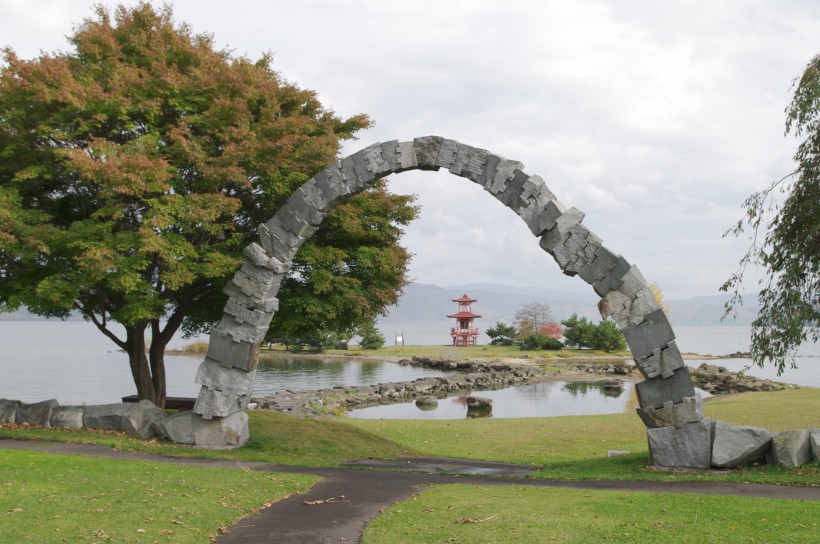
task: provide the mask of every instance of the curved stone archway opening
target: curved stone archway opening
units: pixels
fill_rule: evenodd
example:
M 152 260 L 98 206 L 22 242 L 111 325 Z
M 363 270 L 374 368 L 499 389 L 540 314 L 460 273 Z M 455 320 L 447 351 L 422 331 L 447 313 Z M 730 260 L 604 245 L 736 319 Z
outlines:
M 374 144 L 328 166 L 296 190 L 270 220 L 258 227 L 259 238 L 244 249 L 244 262 L 224 290 L 229 297 L 221 322 L 211 331 L 208 353 L 195 378 L 202 387 L 191 415 L 180 414 L 193 433 L 182 433 L 184 440 L 202 447 L 227 448 L 239 446 L 248 438 L 247 417 L 243 411 L 250 402 L 260 343 L 279 304 L 276 295 L 293 258 L 303 242 L 313 235 L 329 211 L 385 176 L 411 170 L 445 170 L 476 183 L 522 218 L 545 252 L 551 255 L 565 275 L 580 277 L 601 297 L 598 306 L 603 318 L 612 318 L 623 332 L 637 367 L 645 379 L 636 386 L 640 406 L 638 413 L 650 431 L 650 447 L 656 464 L 671 466 L 709 466 L 711 451 L 711 421 L 703 416 L 702 406 L 675 342 L 674 331 L 638 268 L 610 249 L 582 223 L 585 214 L 560 202 L 539 176 L 525 173 L 523 164 L 480 149 L 437 136 L 427 136 L 404 142 L 396 141 Z M 652 450 L 654 433 L 658 445 Z

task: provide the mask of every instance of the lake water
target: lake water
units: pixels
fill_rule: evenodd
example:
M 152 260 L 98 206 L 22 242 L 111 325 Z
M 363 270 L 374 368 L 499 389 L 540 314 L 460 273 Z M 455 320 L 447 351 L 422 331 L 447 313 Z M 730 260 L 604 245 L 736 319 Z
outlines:
M 536 383 L 494 391 L 476 391 L 472 394 L 493 400 L 492 417 L 501 418 L 543 417 L 569 415 L 594 415 L 632 411 L 637 405 L 637 398 L 633 395 L 634 385 L 628 382 L 624 382 L 624 390 L 614 393 L 604 390 L 601 384 L 586 382 L 559 382 Z M 348 417 L 366 419 L 462 419 L 469 416 L 464 396 L 453 396 L 445 399 L 440 399 L 437 407 L 432 410 L 424 410 L 417 407 L 414 402 L 370 407 L 348 411 Z
M 62 404 L 69 404 L 118 402 L 121 397 L 135 392 L 126 355 L 120 351 L 91 324 L 75 321 L 51 321 L 0 321 L 0 397 L 32 402 L 55 398 Z M 293 358 L 261 364 L 256 380 L 255 393 L 261 395 L 284 389 L 318 389 L 341 385 L 363 385 L 394 381 L 407 381 L 437 373 L 432 370 L 386 363 L 349 359 L 308 360 Z M 737 326 L 679 326 L 675 328 L 681 351 L 718 355 L 748 350 L 749 327 Z M 193 378 L 203 357 L 166 356 L 169 396 L 195 397 L 200 391 Z M 802 348 L 797 370 L 788 370 L 784 376 L 777 378 L 774 370 L 754 368 L 749 374 L 795 383 L 820 387 L 820 347 L 814 344 Z M 519 392 L 509 391 L 509 395 L 558 398 L 560 393 L 536 388 Z M 408 323 L 402 330 L 410 342 L 420 343 L 426 325 L 413 330 Z M 738 371 L 750 361 L 745 359 L 724 359 L 710 362 Z M 189 342 L 178 337 L 170 344 L 169 348 L 180 348 Z M 498 399 L 494 413 L 497 418 L 505 401 Z M 691 365 L 697 365 L 700 361 L 687 361 Z M 595 394 L 584 400 L 590 403 Z

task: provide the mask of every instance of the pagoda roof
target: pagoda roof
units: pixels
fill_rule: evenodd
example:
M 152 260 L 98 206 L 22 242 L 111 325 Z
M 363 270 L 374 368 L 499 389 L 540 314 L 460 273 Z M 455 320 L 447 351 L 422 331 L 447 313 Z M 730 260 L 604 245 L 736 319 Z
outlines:
M 468 303 L 475 302 L 478 300 L 470 298 L 466 293 L 461 297 L 456 299 L 452 299 L 453 302 L 457 302 Z
M 463 318 L 478 318 L 482 316 L 471 312 L 464 311 L 451 315 L 446 316 L 449 318 L 465 319 Z

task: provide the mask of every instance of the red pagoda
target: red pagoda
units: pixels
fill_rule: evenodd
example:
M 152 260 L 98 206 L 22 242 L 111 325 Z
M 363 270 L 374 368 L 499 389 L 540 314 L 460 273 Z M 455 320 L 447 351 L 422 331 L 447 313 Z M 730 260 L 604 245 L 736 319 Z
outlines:
M 451 329 L 451 335 L 453 338 L 453 346 L 465 346 L 476 345 L 478 336 L 480 333 L 478 328 L 473 327 L 473 320 L 482 316 L 472 313 L 471 308 L 471 303 L 476 302 L 476 299 L 471 299 L 466 293 L 462 297 L 452 300 L 459 304 L 458 312 L 447 317 L 456 319 L 456 326 Z

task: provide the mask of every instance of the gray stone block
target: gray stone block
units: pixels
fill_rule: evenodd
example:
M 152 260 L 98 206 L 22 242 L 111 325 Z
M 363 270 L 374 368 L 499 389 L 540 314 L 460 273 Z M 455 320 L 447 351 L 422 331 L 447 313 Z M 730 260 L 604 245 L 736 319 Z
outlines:
M 341 171 L 345 186 L 350 193 L 357 193 L 363 190 L 377 179 L 379 177 L 369 170 L 367 161 L 365 157 L 365 149 L 342 159 L 341 162 Z
M 82 429 L 83 425 L 84 407 L 80 406 L 57 406 L 52 409 L 50 416 L 50 427 L 55 428 Z
M 278 274 L 285 274 L 289 269 L 289 263 L 283 263 L 267 254 L 264 249 L 259 244 L 252 242 L 243 249 L 243 255 L 250 266 L 271 270 Z
M 417 168 L 419 166 L 416 155 L 414 142 L 399 142 L 397 150 L 398 156 L 399 167 L 396 171 L 396 173 Z
M 237 323 L 246 323 L 254 327 L 264 327 L 266 331 L 273 315 L 273 312 L 267 312 L 251 307 L 247 304 L 233 298 L 229 298 L 224 308 L 224 313 L 232 315 Z M 275 298 L 271 300 L 276 302 L 276 309 L 278 309 L 278 302 Z M 264 333 L 261 335 L 264 337 Z
M 712 422 L 707 418 L 700 421 L 686 424 L 685 428 L 679 429 L 673 427 L 651 428 L 647 430 L 647 434 L 651 461 L 655 466 L 686 468 L 709 468 L 711 461 L 712 431 Z
M 765 461 L 765 456 L 770 446 L 772 438 L 771 434 L 766 430 L 758 427 L 730 425 L 721 421 L 716 421 L 714 427 L 714 433 L 711 464 L 716 467 L 725 468 L 733 468 L 758 462 Z
M 365 165 L 371 179 L 377 179 L 393 172 L 396 165 L 396 159 L 395 146 L 398 142 L 394 139 L 393 144 L 393 151 L 392 155 L 385 156 L 384 149 L 384 145 L 380 143 L 373 144 L 365 148 L 361 153 Z
M 144 399 L 132 405 L 122 419 L 122 430 L 135 437 L 145 439 L 152 437 L 156 435 L 154 424 L 168 417 L 168 414 L 149 400 Z
M 767 461 L 771 464 L 775 464 L 790 467 L 802 466 L 812 460 L 810 441 L 811 433 L 809 429 L 800 429 L 773 433 L 771 447 L 767 454 Z
M 18 425 L 29 424 L 27 425 L 42 427 L 46 428 L 50 427 L 50 418 L 52 410 L 60 405 L 56 399 L 48 400 L 30 404 L 24 403 L 20 403 L 17 407 L 15 418 L 15 423 Z
M 257 229 L 259 238 L 260 245 L 265 249 L 265 251 L 284 263 L 290 263 L 304 240 L 310 237 L 315 232 L 316 228 L 305 223 L 302 229 L 304 236 L 300 236 L 285 228 L 281 223 L 278 217 L 272 220 L 265 224 L 260 224 Z
M 487 164 L 484 175 L 481 179 L 485 180 L 483 184 L 485 190 L 495 195 L 505 190 L 509 181 L 514 178 L 516 171 L 523 171 L 524 165 L 520 162 L 493 155 L 488 155 Z
M 248 416 L 243 412 L 237 412 L 227 417 L 207 420 L 195 415 L 192 420 L 193 424 L 195 446 L 210 449 L 231 449 L 239 447 L 246 443 L 249 437 L 248 422 Z
M 193 410 L 197 414 L 206 419 L 220 418 L 225 417 L 247 408 L 250 402 L 251 397 L 251 393 L 244 394 L 237 392 L 212 389 L 203 386 L 198 395 Z
M 675 341 L 670 341 L 666 348 L 654 350 L 650 356 L 640 358 L 635 360 L 637 368 L 645 378 L 653 378 L 660 376 L 664 378 L 668 378 L 672 376 L 675 370 L 684 366 L 684 361 Z
M 660 307 L 653 293 L 648 287 L 644 287 L 631 297 L 619 289 L 611 291 L 604 295 L 598 305 L 599 310 L 603 317 L 612 317 L 621 329 L 637 325 L 645 321 L 646 317 Z
M 224 293 L 239 303 L 251 309 L 255 309 L 267 313 L 271 313 L 277 311 L 279 307 L 279 302 L 275 295 L 278 289 L 273 289 L 266 292 L 266 298 L 254 298 L 244 293 L 238 285 L 232 282 L 228 282 L 223 290 Z
M 537 236 L 542 236 L 545 232 L 554 228 L 557 222 L 557 219 L 567 212 L 566 208 L 561 202 L 556 199 L 552 199 L 545 203 L 543 209 L 538 212 L 537 224 L 531 226 L 531 231 Z
M 14 424 L 15 422 L 16 410 L 20 403 L 19 401 L 13 400 L 0 399 L 0 424 Z
M 598 280 L 591 284 L 595 292 L 600 296 L 604 296 L 609 292 L 617 288 L 622 284 L 624 276 L 630 271 L 631 265 L 622 256 L 617 255 L 613 264 L 607 271 L 603 279 Z
M 407 168 L 402 168 L 400 156 L 400 142 L 396 140 L 380 143 L 381 153 L 380 151 L 381 157 L 385 163 L 384 167 L 388 169 L 386 173 L 398 173 L 403 171 Z
M 264 316 L 266 319 L 259 325 L 239 319 L 230 313 L 226 305 L 221 321 L 216 328 L 222 334 L 229 336 L 235 341 L 244 341 L 252 344 L 261 342 L 266 333 L 271 314 Z
M 652 407 L 646 409 L 638 408 L 637 413 L 644 423 L 649 428 L 658 428 L 672 426 L 680 429 L 686 426 L 686 424 L 699 421 L 704 418 L 702 403 L 701 399 L 696 397 L 685 397 L 680 404 L 673 404 L 671 401 L 664 404 L 662 408 L 657 409 Z
M 453 174 L 466 178 L 477 183 L 484 178 L 489 154 L 486 150 L 460 144 L 452 163 L 449 167 L 449 171 Z
M 227 368 L 212 360 L 207 359 L 200 365 L 195 378 L 195 383 L 202 385 L 212 390 L 232 391 L 249 395 L 252 391 L 254 381 L 255 371 L 249 372 L 234 368 Z
M 666 348 L 675 338 L 674 333 L 668 319 L 662 309 L 659 308 L 646 316 L 645 320 L 640 324 L 623 328 L 623 334 L 635 360 L 652 356 L 655 350 Z
M 549 254 L 553 256 L 557 250 L 562 247 L 570 236 L 570 232 L 571 228 L 582 221 L 584 217 L 583 213 L 574 207 L 562 214 L 555 220 L 555 226 L 543 234 L 539 243 L 540 247 Z
M 634 298 L 639 292 L 647 287 L 647 282 L 636 265 L 632 265 L 625 275 L 623 277 L 620 285 L 618 286 L 617 290 L 625 294 L 627 297 Z
M 313 178 L 317 196 L 317 205 L 319 209 L 324 212 L 329 211 L 352 196 L 352 194 L 344 184 L 341 175 L 340 164 L 338 161 L 317 174 Z
M 516 207 L 522 193 L 524 185 L 528 180 L 529 176 L 520 170 L 516 170 L 513 174 L 513 176 L 506 185 L 502 191 L 494 193 L 495 198 L 501 202 L 504 205 L 512 208 L 514 202 L 516 203 Z
M 243 269 L 239 269 L 234 275 L 231 281 L 237 288 L 241 292 L 248 297 L 257 300 L 265 300 L 275 297 L 281 285 L 284 275 L 282 274 L 277 274 L 269 279 L 269 282 L 265 282 L 259 281 L 258 276 L 254 276 L 248 275 Z
M 258 357 L 259 343 L 252 343 L 242 340 L 238 341 L 216 329 L 211 330 L 207 355 L 207 359 L 211 359 L 228 368 L 233 367 L 246 371 L 251 371 L 256 369 L 258 362 Z
M 815 463 L 820 462 L 820 429 L 814 428 L 816 429 L 811 429 L 810 436 L 810 448 L 812 452 L 813 460 Z
M 651 408 L 660 409 L 669 401 L 675 404 L 681 403 L 685 397 L 695 397 L 695 392 L 689 374 L 688 368 L 685 366 L 675 370 L 672 376 L 668 378 L 656 377 L 637 383 L 635 387 L 641 409 Z
M 425 170 L 437 170 L 440 168 L 436 164 L 436 160 L 438 156 L 440 147 L 444 139 L 438 136 L 426 136 L 413 139 L 413 144 L 414 152 L 418 169 Z
M 444 138 L 441 142 L 435 162 L 435 166 L 450 169 L 454 162 L 457 154 L 461 145 L 457 141 Z
M 111 403 L 113 404 L 91 405 L 86 406 L 83 417 L 83 426 L 92 429 L 108 429 L 120 431 L 123 430 L 123 419 L 132 405 L 124 403 Z
M 158 421 L 153 424 L 153 429 L 155 433 L 165 439 L 175 443 L 186 444 L 195 444 L 193 428 L 193 422 L 194 414 L 190 411 L 185 411 L 176 413 Z

